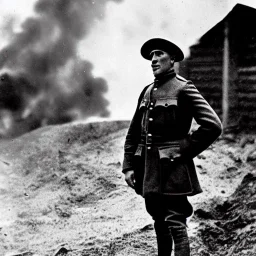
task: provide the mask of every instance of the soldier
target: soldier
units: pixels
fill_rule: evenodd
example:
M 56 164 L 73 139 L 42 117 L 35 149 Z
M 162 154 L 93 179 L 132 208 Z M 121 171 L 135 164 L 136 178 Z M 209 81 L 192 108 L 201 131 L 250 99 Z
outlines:
M 174 242 L 175 256 L 185 256 L 190 255 L 189 243 L 186 226 L 186 218 L 192 215 L 193 209 L 187 198 L 202 192 L 197 176 L 193 158 L 211 145 L 220 135 L 222 131 L 222 124 L 214 111 L 192 83 L 174 72 L 174 63 L 184 60 L 184 54 L 178 46 L 167 40 L 159 38 L 153 38 L 144 43 L 141 49 L 141 55 L 146 59 L 151 61 L 151 65 L 155 79 L 153 83 L 144 88 L 139 98 L 137 107 L 126 136 L 124 151 L 123 171 L 127 184 L 145 199 L 146 209 L 153 219 L 157 239 L 158 251 L 158 256 L 170 256 Z M 189 133 L 193 117 L 199 126 L 194 132 Z

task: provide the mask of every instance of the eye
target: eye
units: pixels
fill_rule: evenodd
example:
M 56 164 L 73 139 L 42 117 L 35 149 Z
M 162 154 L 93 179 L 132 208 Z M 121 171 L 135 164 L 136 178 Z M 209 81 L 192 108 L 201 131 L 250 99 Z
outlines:
M 165 52 L 159 51 L 155 53 L 157 54 L 156 55 L 159 57 L 165 54 L 163 53 Z
M 164 52 L 159 50 L 151 52 L 150 57 L 152 60 L 153 56 L 158 57 L 160 57 L 164 55 Z

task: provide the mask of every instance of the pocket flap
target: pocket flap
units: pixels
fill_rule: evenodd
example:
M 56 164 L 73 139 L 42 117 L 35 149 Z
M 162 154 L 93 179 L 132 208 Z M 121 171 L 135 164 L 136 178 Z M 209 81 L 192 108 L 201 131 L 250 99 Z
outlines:
M 158 98 L 155 104 L 155 106 L 162 106 L 167 107 L 173 105 L 173 106 L 177 106 L 177 98 L 160 98 L 159 100 Z
M 158 148 L 160 159 L 174 159 L 180 157 L 180 146 L 178 145 L 170 145 L 166 146 L 158 147 Z

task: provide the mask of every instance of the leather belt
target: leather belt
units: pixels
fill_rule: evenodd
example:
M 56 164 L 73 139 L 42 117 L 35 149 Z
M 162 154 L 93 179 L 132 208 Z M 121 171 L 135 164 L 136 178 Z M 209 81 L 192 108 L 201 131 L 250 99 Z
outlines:
M 146 135 L 142 135 L 141 138 L 140 143 L 144 145 L 179 145 L 179 140 L 174 140 L 167 138 L 165 138 L 161 136 L 151 135 L 152 136 Z

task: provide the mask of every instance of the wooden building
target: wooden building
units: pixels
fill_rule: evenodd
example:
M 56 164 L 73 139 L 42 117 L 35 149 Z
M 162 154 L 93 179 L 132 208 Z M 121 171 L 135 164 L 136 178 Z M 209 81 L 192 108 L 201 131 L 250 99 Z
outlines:
M 248 130 L 256 130 L 256 26 L 256 9 L 238 3 L 228 14 L 225 18 L 218 23 L 200 38 L 197 44 L 190 47 L 190 55 L 180 67 L 182 74 L 192 81 L 220 116 L 226 131 L 230 127 L 239 127 Z

